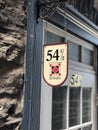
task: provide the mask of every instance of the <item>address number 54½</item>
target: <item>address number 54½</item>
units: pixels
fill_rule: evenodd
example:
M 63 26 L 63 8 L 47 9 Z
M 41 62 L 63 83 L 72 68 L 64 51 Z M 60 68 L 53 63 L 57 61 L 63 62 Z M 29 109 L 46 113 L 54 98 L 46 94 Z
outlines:
M 46 61 L 51 61 L 52 59 L 56 59 L 56 61 L 58 61 L 60 56 L 59 55 L 59 50 L 57 48 L 57 50 L 53 52 L 53 50 L 48 50 L 47 52 L 47 56 Z

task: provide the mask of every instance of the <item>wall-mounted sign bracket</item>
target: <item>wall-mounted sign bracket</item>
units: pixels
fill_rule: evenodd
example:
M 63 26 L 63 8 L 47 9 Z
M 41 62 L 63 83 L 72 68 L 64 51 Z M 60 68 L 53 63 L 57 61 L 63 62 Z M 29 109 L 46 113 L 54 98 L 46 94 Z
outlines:
M 56 8 L 60 5 L 61 5 L 65 6 L 66 4 L 66 0 L 55 0 L 57 1 L 43 2 L 38 2 L 37 7 L 37 20 L 39 18 L 43 18 L 47 19 L 53 15 L 56 11 Z

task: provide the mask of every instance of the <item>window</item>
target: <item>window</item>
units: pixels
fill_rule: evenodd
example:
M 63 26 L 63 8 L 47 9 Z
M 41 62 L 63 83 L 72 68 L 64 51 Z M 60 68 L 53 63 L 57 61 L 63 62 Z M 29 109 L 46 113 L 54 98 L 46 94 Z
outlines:
M 76 61 L 80 62 L 81 58 L 80 60 L 81 51 L 81 47 L 78 45 L 74 44 L 70 42 L 69 47 L 69 58 Z
M 67 89 L 66 87 L 61 87 L 57 88 L 53 88 L 52 101 L 52 130 L 56 130 L 65 129 L 66 127 L 66 103 L 67 105 L 66 101 Z
M 91 47 L 89 48 L 90 47 L 86 48 L 81 44 L 79 45 L 75 43 L 73 43 L 69 41 L 69 59 L 70 59 L 77 62 L 87 65 L 92 66 L 94 66 L 94 48 Z
M 65 42 L 65 38 L 52 33 L 48 31 L 44 34 L 47 35 L 45 37 L 48 44 L 61 43 Z
M 83 59 L 83 63 L 89 65 L 93 66 L 94 58 L 94 52 L 88 49 L 84 48 Z
M 41 121 L 42 122 L 41 129 L 42 130 L 93 130 L 94 126 L 93 123 L 95 119 L 94 114 L 94 105 L 92 106 L 94 98 L 94 93 L 91 91 L 95 89 L 95 79 L 96 75 L 95 74 L 95 70 L 93 66 L 95 66 L 94 60 L 95 54 L 94 46 L 76 37 L 75 37 L 68 33 L 61 30 L 56 27 L 49 24 L 47 27 L 47 31 L 45 31 L 44 36 L 44 41 L 48 44 L 61 43 L 66 41 L 64 40 L 67 40 L 69 44 L 69 70 L 68 77 L 67 81 L 63 84 L 65 86 L 55 87 L 49 87 L 42 79 L 43 86 L 40 88 L 44 91 L 42 91 L 42 95 L 41 117 L 43 117 Z M 71 86 L 70 84 L 72 75 L 80 75 L 80 80 L 81 83 L 77 86 Z M 78 82 L 78 78 L 76 78 L 75 82 Z
M 92 90 L 91 88 L 77 87 L 69 87 L 69 90 L 68 87 L 60 87 L 58 88 L 52 88 L 53 92 L 52 90 L 52 130 L 60 130 L 67 129 L 67 121 L 68 123 L 68 128 L 72 128 L 73 127 L 78 126 L 80 127 L 76 129 L 80 129 L 82 125 L 80 124 L 88 123 L 88 126 L 84 127 L 83 128 L 82 126 L 83 130 L 91 130 L 91 110 L 91 90 Z M 69 91 L 69 95 L 67 98 L 68 90 Z M 67 109 L 68 107 L 69 114 L 67 113 Z M 69 103 L 69 105 L 67 105 L 67 100 Z M 70 119 L 69 120 L 69 121 L 66 120 Z M 69 119 L 68 117 L 69 115 Z
M 85 127 L 81 130 L 93 130 L 91 128 L 93 127 L 89 126 L 86 126 L 88 127 Z
M 83 123 L 91 121 L 91 88 L 83 88 Z
M 75 88 L 71 87 L 70 89 L 70 93 L 69 104 L 69 126 L 74 126 L 80 124 L 80 88 Z

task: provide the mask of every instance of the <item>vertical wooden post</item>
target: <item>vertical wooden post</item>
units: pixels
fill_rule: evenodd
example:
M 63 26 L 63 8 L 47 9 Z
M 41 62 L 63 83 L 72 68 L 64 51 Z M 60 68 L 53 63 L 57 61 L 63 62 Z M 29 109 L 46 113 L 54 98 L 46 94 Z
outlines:
M 42 28 L 43 30 L 41 19 L 37 24 L 36 20 L 37 16 L 37 0 L 28 0 L 27 15 L 27 36 L 26 53 L 26 57 L 25 78 L 25 88 L 24 93 L 25 91 L 24 100 L 24 104 L 23 121 L 23 130 L 39 130 L 40 120 L 40 97 L 41 79 L 41 55 L 42 49 L 41 51 L 42 45 Z

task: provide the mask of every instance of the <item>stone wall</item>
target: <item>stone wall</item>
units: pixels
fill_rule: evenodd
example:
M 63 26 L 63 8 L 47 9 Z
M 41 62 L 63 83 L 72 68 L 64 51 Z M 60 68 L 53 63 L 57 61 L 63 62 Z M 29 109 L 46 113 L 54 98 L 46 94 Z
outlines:
M 25 50 L 26 34 L 26 15 L 25 11 L 24 0 L 0 0 L 0 130 L 22 130 L 21 126 L 23 107 L 23 95 L 24 77 L 24 54 Z

